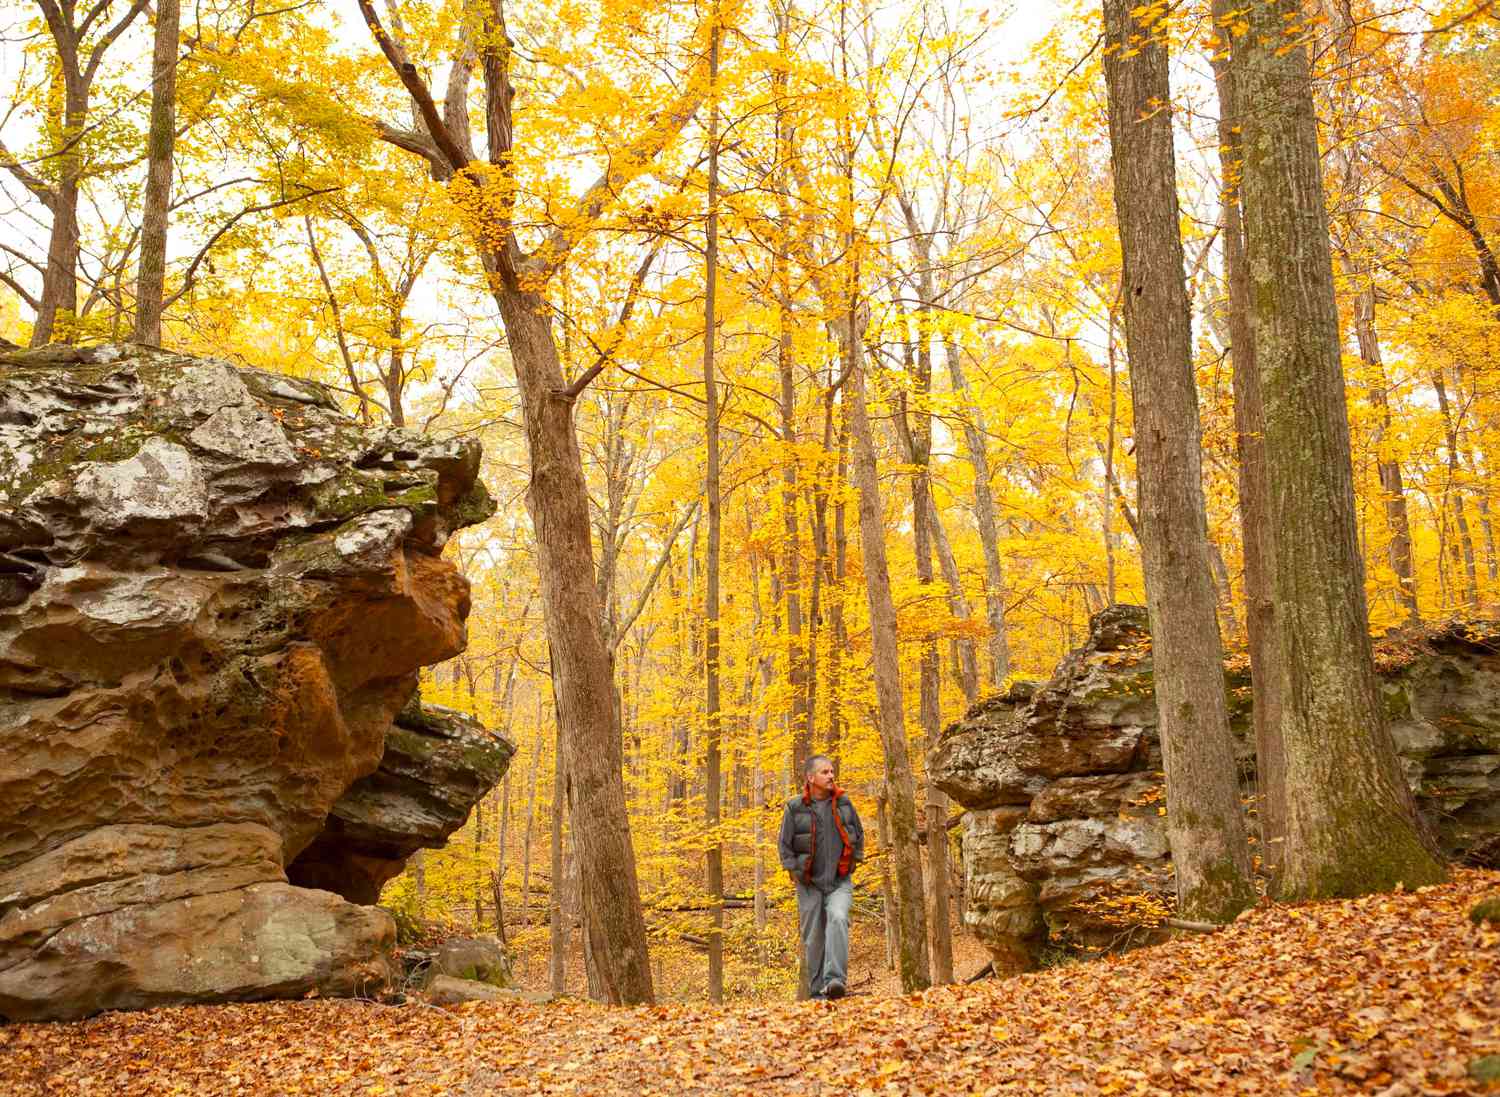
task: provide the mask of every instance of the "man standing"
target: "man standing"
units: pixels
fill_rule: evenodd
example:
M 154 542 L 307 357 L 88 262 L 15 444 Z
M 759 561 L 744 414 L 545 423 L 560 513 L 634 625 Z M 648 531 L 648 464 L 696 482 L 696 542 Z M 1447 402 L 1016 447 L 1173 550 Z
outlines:
M 825 755 L 815 755 L 806 762 L 804 792 L 787 803 L 779 836 L 779 857 L 796 884 L 800 929 L 812 999 L 840 999 L 846 994 L 853 867 L 863 859 L 864 833 L 850 798 L 835 784 L 833 762 Z

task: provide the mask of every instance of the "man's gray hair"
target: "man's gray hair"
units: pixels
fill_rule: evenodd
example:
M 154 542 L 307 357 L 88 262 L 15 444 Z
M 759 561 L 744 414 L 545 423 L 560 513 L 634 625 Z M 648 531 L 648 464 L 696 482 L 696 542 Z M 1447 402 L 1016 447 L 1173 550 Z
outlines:
M 807 759 L 804 768 L 804 777 L 810 776 L 819 763 L 824 762 L 828 762 L 831 766 L 833 762 L 832 758 L 823 754 L 815 754 Z

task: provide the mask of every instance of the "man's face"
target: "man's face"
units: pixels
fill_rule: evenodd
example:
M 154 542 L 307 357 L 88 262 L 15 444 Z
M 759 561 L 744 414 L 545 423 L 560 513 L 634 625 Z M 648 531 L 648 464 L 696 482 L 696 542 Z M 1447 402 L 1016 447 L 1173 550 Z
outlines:
M 834 768 L 831 762 L 824 760 L 816 764 L 809 776 L 811 785 L 814 791 L 822 796 L 830 793 L 834 784 Z

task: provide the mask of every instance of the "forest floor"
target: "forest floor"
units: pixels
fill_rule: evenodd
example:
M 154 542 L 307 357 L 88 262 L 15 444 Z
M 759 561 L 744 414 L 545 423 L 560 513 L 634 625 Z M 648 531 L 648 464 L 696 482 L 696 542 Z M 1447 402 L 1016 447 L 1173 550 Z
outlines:
M 353 1001 L 300 1001 L 109 1014 L 76 1024 L 0 1026 L 0 1094 L 16 1095 L 318 1094 L 322 1095 L 453 1094 L 705 1095 L 1066 1094 L 1457 1094 L 1500 1093 L 1500 929 L 1466 917 L 1477 899 L 1500 888 L 1500 873 L 1468 870 L 1440 888 L 1347 901 L 1260 907 L 1216 934 L 1195 934 L 1119 957 L 907 996 L 865 994 L 836 1003 L 798 1002 L 723 1006 L 676 1003 L 650 1008 L 612 1009 L 572 998 L 545 1004 L 471 1004 L 452 1009 Z

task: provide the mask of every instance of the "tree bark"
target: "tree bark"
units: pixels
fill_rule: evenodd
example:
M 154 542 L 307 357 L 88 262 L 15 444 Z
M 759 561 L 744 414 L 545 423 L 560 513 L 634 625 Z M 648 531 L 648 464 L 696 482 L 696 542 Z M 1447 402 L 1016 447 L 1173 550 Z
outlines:
M 1218 126 L 1223 187 L 1223 242 L 1234 405 L 1246 612 L 1246 633 L 1251 669 L 1258 795 L 1257 815 L 1262 864 L 1274 882 L 1279 876 L 1286 832 L 1286 760 L 1281 735 L 1283 697 L 1277 668 L 1280 664 L 1273 595 L 1274 547 L 1270 525 L 1270 492 L 1264 447 L 1264 408 L 1251 328 L 1249 286 L 1239 181 L 1243 158 L 1241 118 L 1234 67 L 1220 47 L 1212 60 L 1221 108 Z M 1232 21 L 1233 0 L 1214 0 L 1214 17 L 1221 27 Z
M 1201 476 L 1200 430 L 1175 178 L 1167 52 L 1161 25 L 1145 26 L 1131 14 L 1129 0 L 1104 0 L 1105 61 L 1116 208 L 1124 263 L 1124 314 L 1135 419 L 1142 559 L 1152 636 L 1155 693 L 1167 782 L 1167 827 L 1176 879 L 1179 912 L 1190 918 L 1226 922 L 1255 900 L 1227 716 L 1222 650 L 1210 564 Z
M 1444 495 L 1451 507 L 1458 536 L 1456 544 L 1463 566 L 1467 587 L 1459 608 L 1469 613 L 1476 611 L 1480 602 L 1474 544 L 1468 519 L 1461 479 L 1458 443 L 1458 425 L 1455 421 L 1442 371 L 1438 369 L 1431 373 L 1431 382 L 1438 399 L 1448 454 L 1446 465 L 1447 473 Z
M 564 386 L 545 302 L 538 294 L 497 282 L 494 294 L 506 328 L 520 393 L 532 472 L 526 502 L 532 517 L 564 755 L 574 840 L 589 886 L 584 913 L 603 990 L 613 1004 L 647 1002 L 653 999 L 645 930 L 624 793 L 620 733 L 611 661 L 603 640 L 593 564 L 587 489 L 571 415 L 572 401 L 561 395 Z
M 542 700 L 538 690 L 536 710 L 536 730 L 531 767 L 528 782 L 526 820 L 523 844 L 523 855 L 521 901 L 521 918 L 523 926 L 529 927 L 531 923 L 530 896 L 531 860 L 534 829 L 536 797 L 543 741 Z
M 999 539 L 994 498 L 990 483 L 990 469 L 985 447 L 985 428 L 981 413 L 973 401 L 963 372 L 958 344 L 947 340 L 944 345 L 952 388 L 962 401 L 963 436 L 966 454 L 974 473 L 974 511 L 986 568 L 985 598 L 989 626 L 990 688 L 1002 690 L 1010 672 L 1010 657 L 1005 609 L 1005 591 L 1004 572 L 998 544 Z
M 148 173 L 144 198 L 136 302 L 135 342 L 152 345 L 160 345 L 166 257 L 166 245 L 172 181 L 175 138 L 175 82 L 179 43 L 179 0 L 158 0 L 153 56 L 150 121 L 147 142 Z
M 884 759 L 890 809 L 892 846 L 898 910 L 899 970 L 903 990 L 908 993 L 930 986 L 922 867 L 916 815 L 914 786 L 905 731 L 896 624 L 884 539 L 885 533 L 873 440 L 868 418 L 859 334 L 855 312 L 850 308 L 843 348 L 846 376 L 844 385 L 854 452 L 853 473 L 859 499 L 859 521 L 870 616 L 873 667 L 877 697 L 877 721 Z
M 554 995 L 566 992 L 566 953 L 567 937 L 562 904 L 564 886 L 563 829 L 566 800 L 566 773 L 562 723 L 558 720 L 554 743 L 554 762 L 550 856 L 549 916 L 550 936 L 549 984 Z M 554 688 L 554 706 L 556 701 Z
M 719 27 L 715 21 L 710 38 L 710 106 L 708 132 L 708 163 L 703 364 L 705 391 L 706 474 L 705 481 L 707 519 L 705 621 L 705 713 L 706 735 L 705 778 L 705 822 L 709 835 L 706 853 L 706 885 L 710 897 L 712 927 L 708 940 L 708 991 L 711 1002 L 723 1001 L 723 846 L 717 835 L 720 819 L 722 713 L 720 693 L 720 527 L 721 523 L 719 410 L 717 381 L 715 373 L 716 299 L 718 264 L 718 104 L 714 85 L 718 75 Z
M 1231 44 L 1244 134 L 1243 197 L 1254 351 L 1262 385 L 1274 563 L 1273 594 L 1280 645 L 1278 673 L 1288 776 L 1288 817 L 1281 892 L 1290 899 L 1343 896 L 1441 881 L 1447 874 L 1417 822 L 1412 794 L 1398 766 L 1376 684 L 1356 526 L 1348 429 L 1329 241 L 1308 60 L 1302 44 L 1286 37 L 1303 13 L 1297 0 L 1277 0 L 1240 11 L 1248 29 Z

